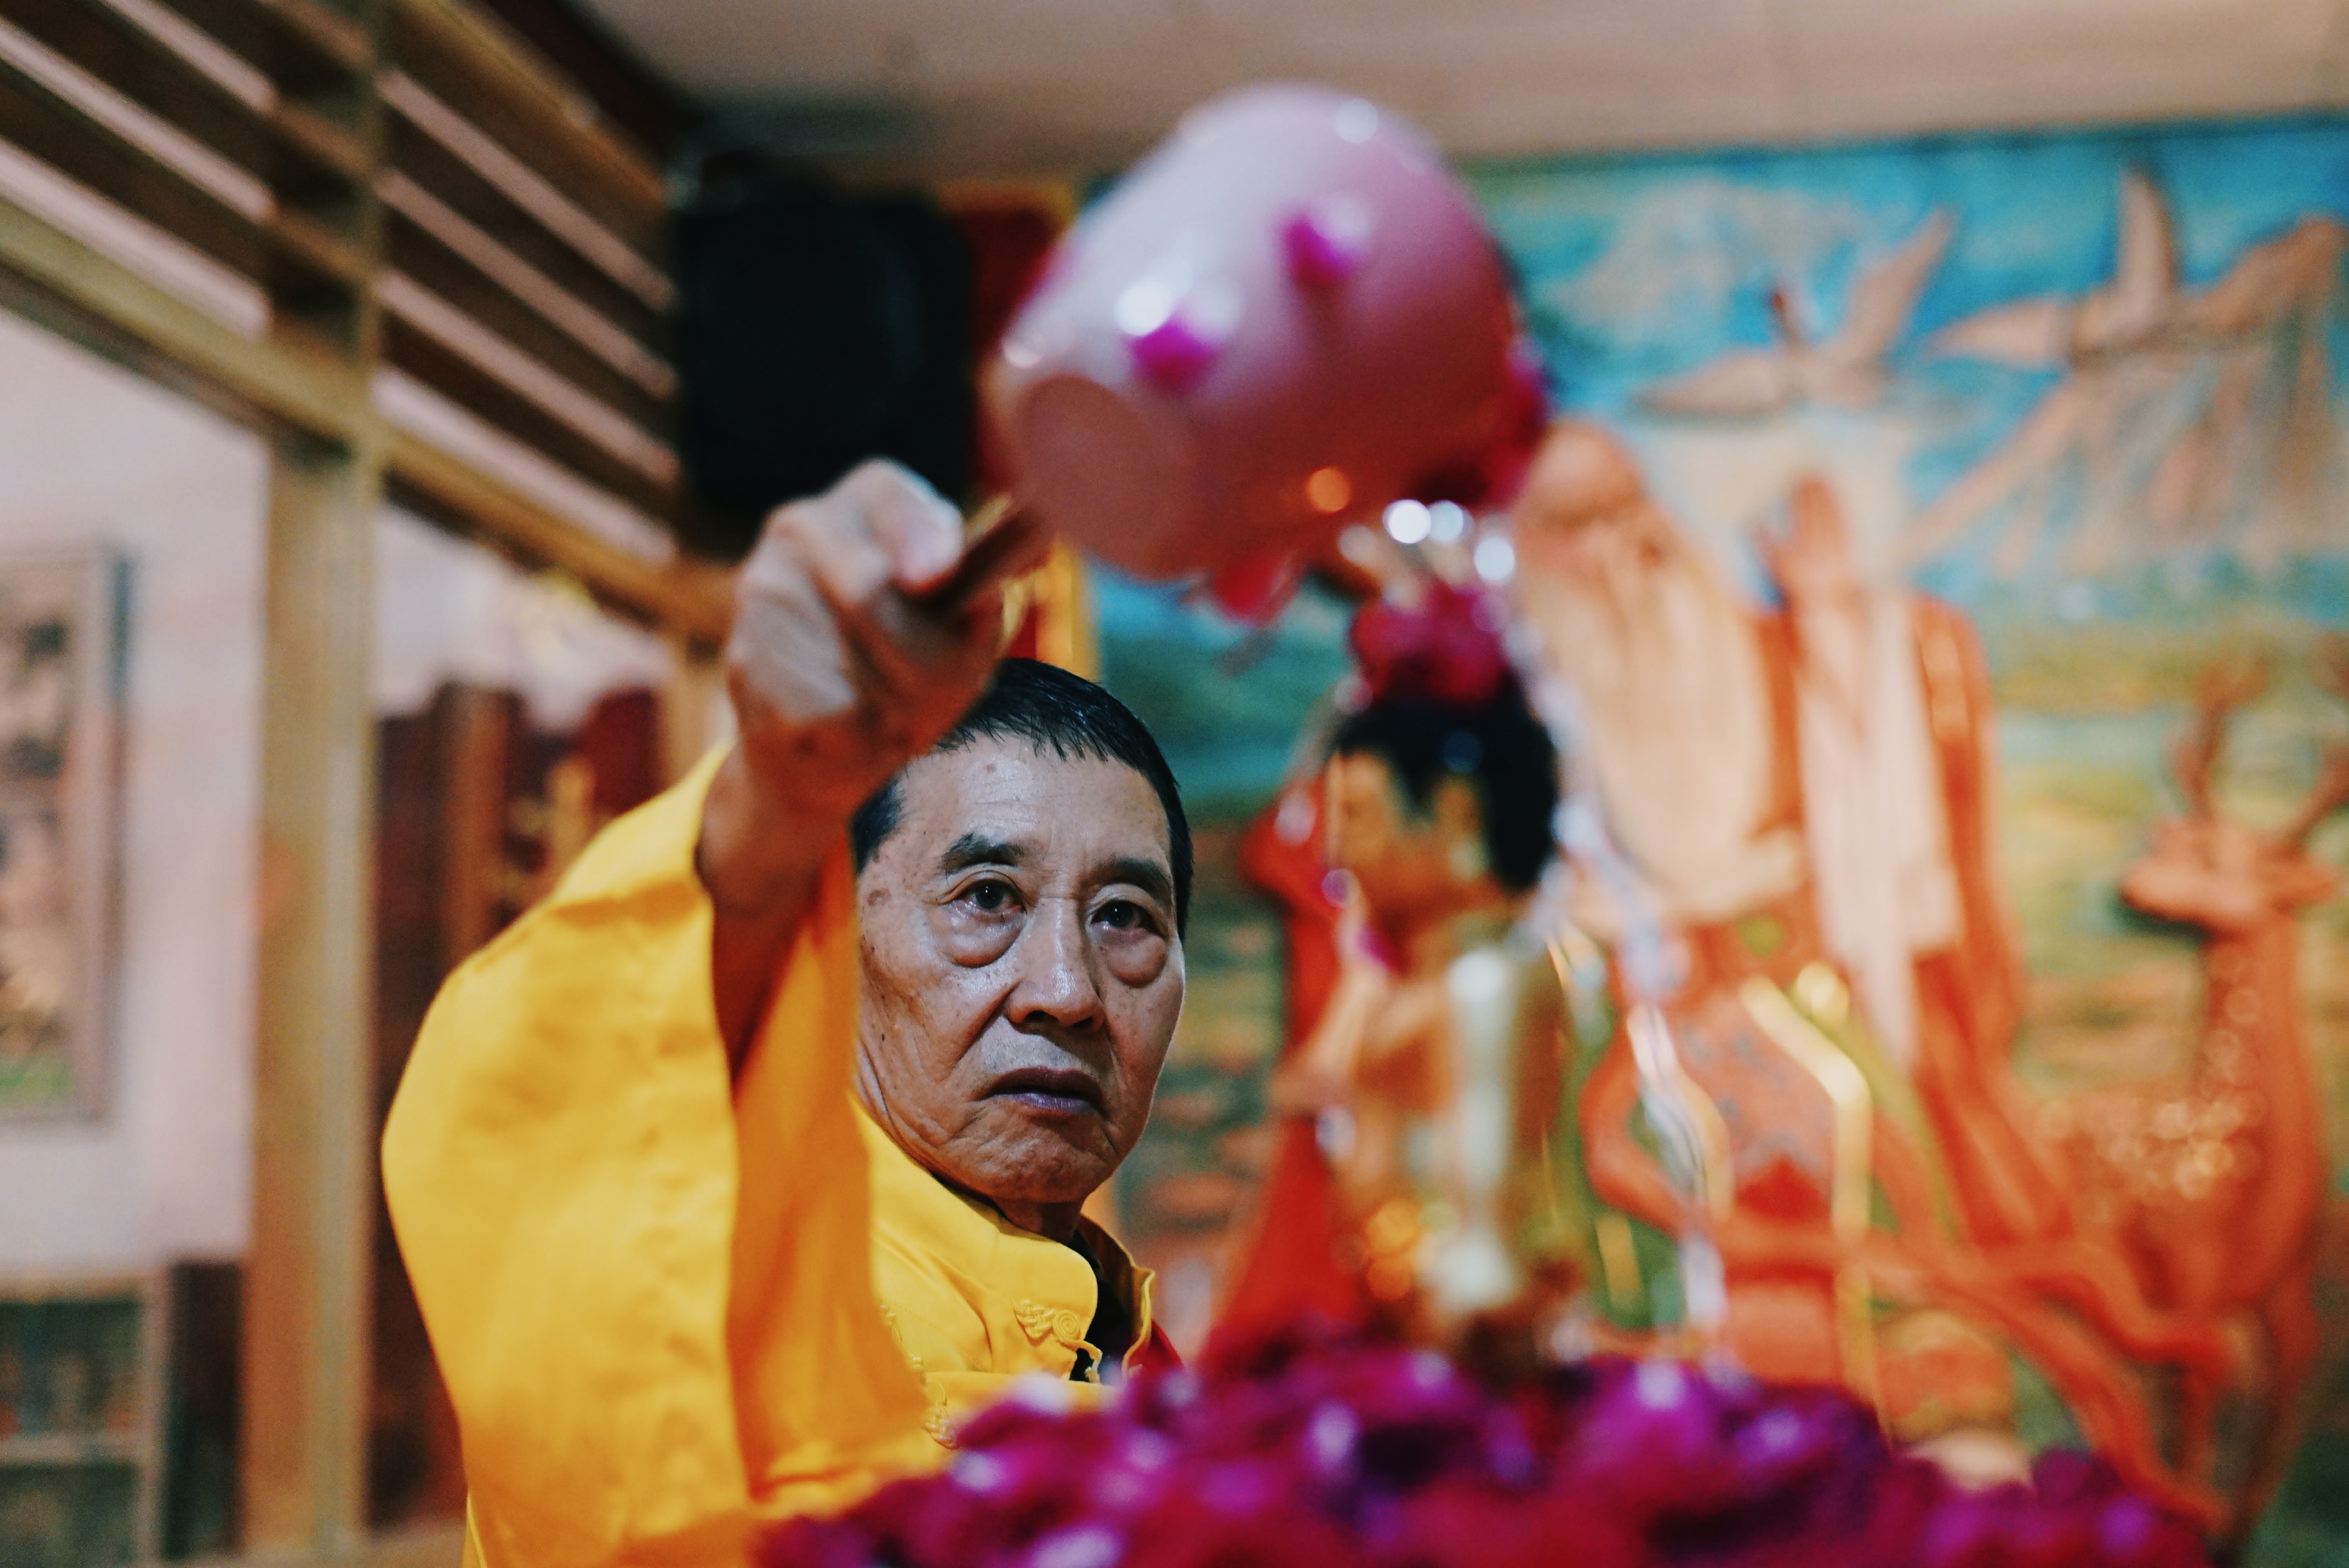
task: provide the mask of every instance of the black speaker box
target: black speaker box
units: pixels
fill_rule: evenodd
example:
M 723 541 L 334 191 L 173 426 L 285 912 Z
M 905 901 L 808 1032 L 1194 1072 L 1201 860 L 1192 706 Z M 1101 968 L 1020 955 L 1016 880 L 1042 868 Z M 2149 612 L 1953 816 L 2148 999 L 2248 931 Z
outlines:
M 973 263 L 960 232 L 934 204 L 917 196 L 849 194 L 811 180 L 763 172 L 703 181 L 701 192 L 679 216 L 678 232 L 679 448 L 689 492 L 684 542 L 704 553 L 732 559 L 749 547 L 765 514 L 782 502 L 822 490 L 859 462 L 880 455 L 904 462 L 952 499 L 967 496 L 974 465 Z

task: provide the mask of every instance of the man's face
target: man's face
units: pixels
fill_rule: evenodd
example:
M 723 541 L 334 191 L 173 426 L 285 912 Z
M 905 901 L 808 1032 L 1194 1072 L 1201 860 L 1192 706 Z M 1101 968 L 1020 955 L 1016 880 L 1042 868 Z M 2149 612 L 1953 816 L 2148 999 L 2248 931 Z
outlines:
M 913 1156 L 950 1182 L 991 1199 L 1017 1225 L 1045 1230 L 1045 1208 L 1070 1210 L 1108 1178 L 1141 1136 L 1184 998 L 1185 961 L 1175 923 L 1167 817 L 1148 781 L 1123 763 L 1041 753 L 1020 739 L 983 738 L 961 749 L 916 759 L 898 782 L 899 820 L 858 878 L 863 971 L 858 1086 L 869 1110 Z

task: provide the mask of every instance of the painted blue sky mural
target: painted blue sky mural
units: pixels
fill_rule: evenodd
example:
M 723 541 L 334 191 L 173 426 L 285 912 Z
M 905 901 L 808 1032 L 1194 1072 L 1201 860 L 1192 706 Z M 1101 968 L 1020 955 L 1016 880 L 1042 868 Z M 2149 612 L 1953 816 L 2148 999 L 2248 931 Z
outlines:
M 1816 467 L 1837 482 L 1876 570 L 1907 575 L 1985 617 L 2138 618 L 2180 598 L 2246 597 L 2322 621 L 2349 619 L 2349 472 L 2344 472 L 2340 364 L 2349 345 L 2338 284 L 2349 195 L 2349 124 L 2307 122 L 1562 162 L 1477 171 L 1474 184 L 1516 265 L 1561 400 L 1624 428 L 1675 514 L 1754 579 L 1744 538 L 1769 517 L 1795 472 Z
M 1256 810 L 1278 789 L 1299 734 L 1321 700 L 1350 668 L 1343 643 L 1349 607 L 1309 585 L 1272 625 L 1254 633 L 1172 587 L 1136 581 L 1096 566 L 1092 577 L 1104 682 L 1144 719 L 1162 745 L 1195 815 L 1241 819 Z

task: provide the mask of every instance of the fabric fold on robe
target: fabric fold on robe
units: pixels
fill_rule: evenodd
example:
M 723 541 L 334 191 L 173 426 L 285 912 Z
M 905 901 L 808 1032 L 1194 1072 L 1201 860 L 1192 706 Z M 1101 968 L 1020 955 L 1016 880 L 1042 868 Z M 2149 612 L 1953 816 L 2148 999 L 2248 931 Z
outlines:
M 856 1019 L 856 939 L 845 850 L 825 870 L 819 908 L 792 953 L 738 1090 L 715 1018 L 709 968 L 713 912 L 692 864 L 715 754 L 677 787 L 605 830 L 545 901 L 458 970 L 428 1015 L 388 1123 L 382 1168 L 394 1223 L 460 1420 L 470 1487 L 468 1561 L 509 1565 L 734 1563 L 755 1520 L 845 1504 L 892 1473 L 936 1464 L 944 1452 L 922 1425 L 927 1403 L 875 1300 L 869 1167 L 847 1081 Z

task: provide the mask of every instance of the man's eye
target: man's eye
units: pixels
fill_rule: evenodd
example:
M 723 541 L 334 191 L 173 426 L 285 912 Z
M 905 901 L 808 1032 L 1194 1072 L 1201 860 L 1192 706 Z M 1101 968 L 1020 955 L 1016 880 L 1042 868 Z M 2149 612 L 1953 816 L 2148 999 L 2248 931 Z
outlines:
M 1013 891 L 1008 885 L 999 881 L 987 881 L 974 885 L 964 893 L 965 899 L 982 913 L 996 913 L 1009 908 L 1014 902 Z
M 1132 929 L 1146 925 L 1146 917 L 1139 907 L 1130 901 L 1115 900 L 1103 906 L 1098 914 L 1102 922 L 1115 929 Z

